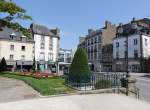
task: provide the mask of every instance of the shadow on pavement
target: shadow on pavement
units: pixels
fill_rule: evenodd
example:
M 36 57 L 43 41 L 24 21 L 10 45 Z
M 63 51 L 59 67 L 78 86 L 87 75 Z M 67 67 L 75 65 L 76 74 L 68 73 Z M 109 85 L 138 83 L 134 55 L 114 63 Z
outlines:
M 144 76 L 140 76 L 143 77 L 150 78 L 150 75 L 142 75 Z

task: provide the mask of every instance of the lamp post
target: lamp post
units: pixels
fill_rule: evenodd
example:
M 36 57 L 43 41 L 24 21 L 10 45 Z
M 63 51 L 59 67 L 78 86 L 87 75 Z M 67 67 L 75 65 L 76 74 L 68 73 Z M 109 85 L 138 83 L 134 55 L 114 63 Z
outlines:
M 129 75 L 128 64 L 128 35 L 126 35 L 126 74 L 127 72 L 126 76 L 127 78 L 131 75 Z
M 56 59 L 56 72 L 58 76 L 59 74 L 59 61 L 57 57 Z
M 126 36 L 126 95 L 128 96 L 129 87 L 128 86 L 128 79 L 130 76 L 128 68 L 128 33 Z
M 21 72 L 23 72 L 23 60 L 21 60 Z

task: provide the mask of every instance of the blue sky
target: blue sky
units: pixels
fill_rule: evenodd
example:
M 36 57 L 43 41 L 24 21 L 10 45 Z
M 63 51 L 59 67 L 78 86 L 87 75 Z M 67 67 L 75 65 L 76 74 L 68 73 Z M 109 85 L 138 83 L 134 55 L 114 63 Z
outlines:
M 58 27 L 61 29 L 61 40 L 60 44 L 62 48 L 71 49 L 72 49 L 76 48 L 79 40 L 79 36 L 82 36 L 87 34 L 87 30 L 90 28 L 96 28 L 100 27 L 100 28 L 104 25 L 105 21 L 106 20 L 110 21 L 114 24 L 119 24 L 120 22 L 125 23 L 129 21 L 134 17 L 137 19 L 146 17 L 150 18 L 150 8 L 149 3 L 150 5 L 150 0 L 14 0 L 17 4 L 27 10 L 27 13 L 33 17 L 33 21 L 29 22 L 25 21 L 26 22 L 21 22 L 23 25 L 29 27 L 30 23 L 32 22 L 36 23 L 43 24 L 49 27 L 49 28 Z

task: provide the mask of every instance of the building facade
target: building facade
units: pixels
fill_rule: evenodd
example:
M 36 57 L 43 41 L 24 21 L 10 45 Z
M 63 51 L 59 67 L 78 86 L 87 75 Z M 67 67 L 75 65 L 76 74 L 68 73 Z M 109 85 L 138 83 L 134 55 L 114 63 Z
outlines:
M 57 61 L 67 63 L 71 63 L 73 57 L 72 52 L 72 50 L 66 49 L 64 49 L 60 48 L 59 53 L 59 60 Z
M 31 24 L 31 28 L 34 41 L 35 41 L 34 50 L 36 64 L 36 68 L 39 68 L 41 70 L 48 70 L 46 69 L 51 70 L 55 67 L 56 69 L 56 63 L 58 60 L 59 45 L 60 39 L 60 30 L 58 28 L 49 30 L 46 26 L 35 24 Z
M 33 48 L 34 50 L 34 40 L 33 42 L 32 38 L 28 38 L 22 35 L 20 32 L 12 30 L 12 29 L 6 27 L 1 30 L 3 31 L 0 31 L 0 60 L 4 57 L 5 59 L 9 70 L 22 69 L 22 70 L 25 69 L 30 70 L 32 68 L 34 55 L 33 52 L 34 52 Z
M 88 31 L 88 35 L 86 35 L 85 40 L 86 41 L 81 41 L 83 42 L 79 44 L 78 47 L 84 47 L 87 52 L 88 60 L 90 64 L 91 62 L 91 69 L 96 72 L 105 71 L 111 71 L 112 69 L 112 58 L 113 60 L 112 56 L 113 52 L 112 54 L 112 40 L 116 35 L 116 26 L 111 24 L 111 22 L 107 21 L 105 22 L 105 26 L 102 28 L 94 30 L 93 29 L 89 29 Z
M 63 72 L 68 72 L 69 70 L 69 68 L 73 59 L 73 52 L 70 48 L 70 50 L 68 49 L 64 49 L 60 48 L 59 53 L 58 66 L 58 73 L 61 75 L 65 73 Z
M 85 41 L 85 37 L 79 37 L 79 41 L 78 48 L 82 48 L 86 49 Z
M 116 39 L 115 37 L 113 40 L 113 56 L 114 60 L 113 64 L 114 64 L 113 70 L 116 71 L 124 71 L 139 72 L 143 72 L 144 70 L 144 65 L 143 60 L 149 58 L 150 56 L 150 19 L 145 18 L 143 19 L 137 20 L 136 21 L 134 17 L 133 20 L 127 24 L 124 25 L 120 24 L 117 29 Z

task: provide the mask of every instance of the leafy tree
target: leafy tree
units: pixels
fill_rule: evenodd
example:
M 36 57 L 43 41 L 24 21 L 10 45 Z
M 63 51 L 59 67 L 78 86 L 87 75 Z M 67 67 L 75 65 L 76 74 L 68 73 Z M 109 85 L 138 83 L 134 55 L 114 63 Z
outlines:
M 90 73 L 90 69 L 89 69 L 87 56 L 85 50 L 82 48 L 78 48 L 74 56 L 74 58 L 70 67 L 69 74 L 69 81 L 80 83 L 86 83 L 90 81 L 90 77 L 91 77 Z
M 10 0 L 11 1 L 5 0 L 0 0 L 0 16 L 1 14 L 0 19 L 0 30 L 2 30 L 2 28 L 6 26 L 6 27 L 14 29 L 14 30 L 22 32 L 25 36 L 30 36 L 31 34 L 29 30 L 20 25 L 17 21 L 18 20 L 32 20 L 32 18 L 30 16 L 26 15 L 26 10 L 16 5 L 15 3 Z
M 0 64 L 0 71 L 6 71 L 7 67 L 6 61 L 4 57 L 3 57 Z

